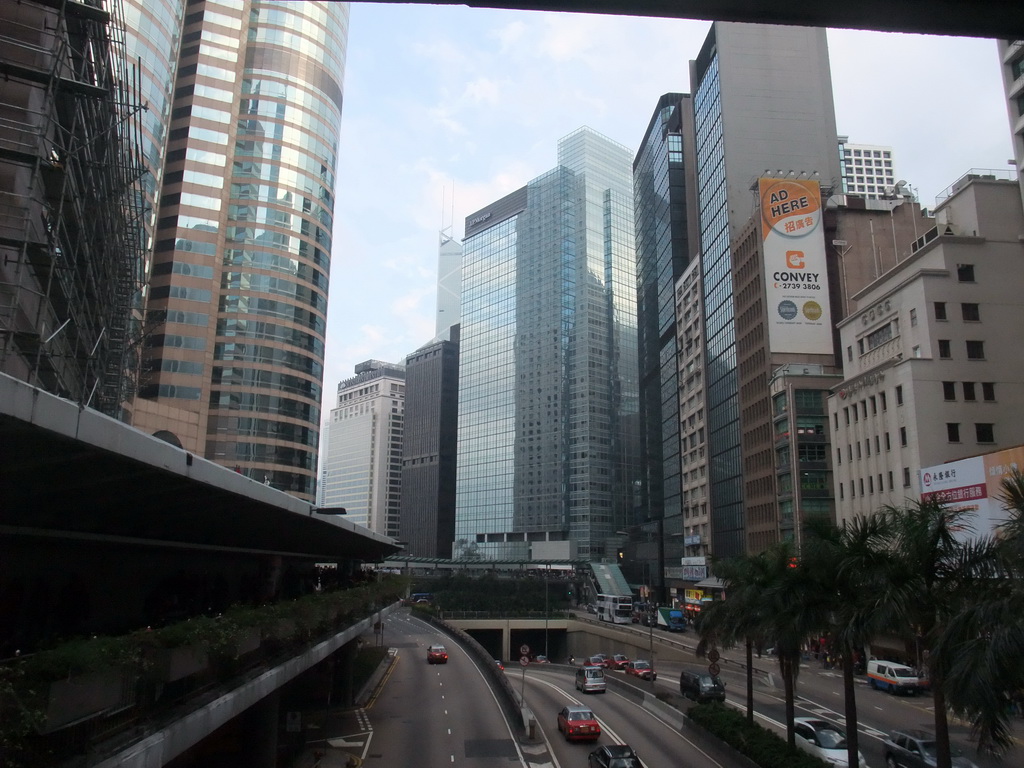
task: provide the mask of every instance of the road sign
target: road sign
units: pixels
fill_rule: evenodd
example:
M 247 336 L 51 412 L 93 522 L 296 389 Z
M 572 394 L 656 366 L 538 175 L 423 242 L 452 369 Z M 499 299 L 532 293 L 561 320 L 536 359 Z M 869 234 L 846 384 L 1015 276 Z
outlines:
M 522 656 L 528 656 L 530 652 L 530 647 L 526 644 L 520 645 L 520 652 Z
M 713 663 L 717 662 L 720 658 L 720 654 L 716 649 L 712 649 L 707 655 L 708 660 Z
M 708 666 L 709 672 L 712 676 L 718 676 L 720 672 L 720 667 L 718 663 L 713 662 Z
M 520 662 L 521 666 L 525 667 L 529 665 L 530 661 L 529 657 L 524 655 L 520 658 Z

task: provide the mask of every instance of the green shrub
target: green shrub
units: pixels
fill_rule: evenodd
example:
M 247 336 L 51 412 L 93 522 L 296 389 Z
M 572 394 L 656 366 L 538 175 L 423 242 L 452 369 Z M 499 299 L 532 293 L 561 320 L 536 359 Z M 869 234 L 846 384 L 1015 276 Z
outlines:
M 756 724 L 750 725 L 743 713 L 717 703 L 695 705 L 689 709 L 688 715 L 693 722 L 738 751 L 762 768 L 827 768 L 827 763 L 816 757 L 790 747 L 785 739 Z

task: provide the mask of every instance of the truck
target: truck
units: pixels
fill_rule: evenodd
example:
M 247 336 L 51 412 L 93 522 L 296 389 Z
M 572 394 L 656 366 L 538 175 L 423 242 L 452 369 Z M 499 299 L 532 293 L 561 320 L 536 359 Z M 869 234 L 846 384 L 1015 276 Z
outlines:
M 671 632 L 686 632 L 686 624 L 685 619 L 681 610 L 665 607 L 659 607 L 657 610 L 657 620 L 658 626 Z

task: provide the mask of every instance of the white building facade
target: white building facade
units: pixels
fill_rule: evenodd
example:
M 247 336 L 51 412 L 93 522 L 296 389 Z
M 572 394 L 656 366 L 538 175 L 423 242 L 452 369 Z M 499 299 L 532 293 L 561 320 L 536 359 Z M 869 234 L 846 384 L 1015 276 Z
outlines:
M 337 405 L 331 412 L 326 427 L 325 453 L 322 458 L 321 483 L 318 505 L 322 507 L 344 507 L 348 520 L 378 533 L 395 538 L 399 536 L 405 393 L 405 368 L 401 365 L 372 360 L 355 366 L 356 375 L 339 383 Z
M 839 136 L 838 141 L 844 191 L 849 194 L 855 194 L 877 199 L 894 192 L 897 179 L 895 175 L 893 149 L 888 146 L 850 143 L 846 136 Z
M 951 194 L 936 207 L 936 228 L 919 237 L 912 254 L 856 295 L 858 309 L 839 325 L 845 379 L 833 391 L 828 407 L 833 436 L 833 460 L 837 517 L 840 523 L 859 514 L 869 514 L 886 505 L 900 506 L 921 496 L 920 469 L 1017 445 L 1024 433 L 1024 359 L 1020 354 L 1020 330 L 1024 325 L 1024 214 L 1015 182 L 970 174 L 951 187 Z

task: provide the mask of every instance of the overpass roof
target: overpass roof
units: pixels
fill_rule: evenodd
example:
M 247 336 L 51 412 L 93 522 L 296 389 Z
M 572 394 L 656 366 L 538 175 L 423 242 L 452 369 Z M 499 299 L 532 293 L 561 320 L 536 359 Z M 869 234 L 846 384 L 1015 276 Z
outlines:
M 311 504 L 253 480 L 73 402 L 51 395 L 0 373 L 0 535 L 92 540 L 167 547 L 280 554 L 327 561 L 350 559 L 377 562 L 399 550 L 394 541 L 339 517 L 319 517 Z
M 376 0 L 376 2 L 417 2 L 487 8 L 580 12 L 619 15 L 662 17 L 876 30 L 1009 39 L 1024 39 L 1024 3 L 1000 0 L 847 0 L 841 3 L 823 3 L 818 0 L 790 0 L 775 3 L 755 0 Z

